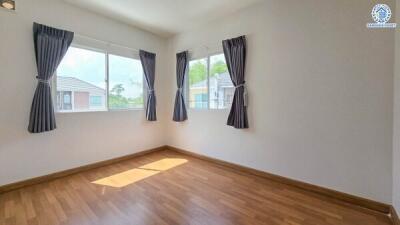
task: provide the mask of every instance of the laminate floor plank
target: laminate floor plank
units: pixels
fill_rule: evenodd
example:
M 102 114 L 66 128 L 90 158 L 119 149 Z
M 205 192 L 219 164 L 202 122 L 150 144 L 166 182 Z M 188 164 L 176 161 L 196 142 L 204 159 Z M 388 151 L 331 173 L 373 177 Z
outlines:
M 165 150 L 148 154 L 132 159 L 69 176 L 8 192 L 0 195 L 0 225 L 154 225 L 239 225 L 243 224 L 254 225 L 384 225 L 392 224 L 388 216 L 349 204 L 340 204 L 326 197 L 283 184 L 249 174 L 169 150 Z

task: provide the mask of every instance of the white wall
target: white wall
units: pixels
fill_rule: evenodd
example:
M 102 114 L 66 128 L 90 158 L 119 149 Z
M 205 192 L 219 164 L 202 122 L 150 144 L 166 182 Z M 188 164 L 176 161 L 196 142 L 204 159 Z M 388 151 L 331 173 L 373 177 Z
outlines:
M 398 213 L 400 213 L 400 61 L 399 63 L 400 57 L 400 31 L 397 27 L 395 37 L 395 52 L 394 75 L 394 118 L 393 125 L 394 123 L 393 130 L 393 198 L 392 202 Z M 396 22 L 399 23 L 400 21 L 400 0 L 396 0 Z
M 213 157 L 356 195 L 384 202 L 390 203 L 392 198 L 392 110 L 394 35 L 394 30 L 373 30 L 365 28 L 367 23 L 372 21 L 370 13 L 372 8 L 379 1 L 317 0 L 266 0 L 263 4 L 254 6 L 222 20 L 180 35 L 170 40 L 169 53 L 171 67 L 169 71 L 171 89 L 169 89 L 171 107 L 175 91 L 175 53 L 179 50 L 217 43 L 224 39 L 246 34 L 248 39 L 248 57 L 246 74 L 250 101 L 249 112 L 250 130 L 237 130 L 225 125 L 229 110 L 189 110 L 189 121 L 182 123 L 168 122 L 169 136 L 167 144 Z M 394 9 L 394 1 L 382 1 L 388 4 Z M 168 112 L 172 114 L 172 106 Z
M 117 112 L 101 112 L 62 114 L 56 114 L 58 130 L 41 134 L 31 134 L 27 131 L 29 112 L 36 83 L 35 77 L 37 73 L 35 63 L 32 33 L 32 22 L 37 22 L 60 28 L 64 28 L 78 33 L 102 40 L 109 41 L 133 48 L 140 48 L 157 53 L 156 91 L 163 92 L 165 88 L 160 84 L 165 83 L 163 73 L 166 41 L 146 32 L 113 21 L 65 3 L 59 0 L 17 0 L 17 13 L 0 10 L 0 153 L 0 185 L 46 174 L 128 154 L 147 149 L 164 145 L 164 102 L 161 94 L 158 100 L 158 108 L 159 122 L 145 122 L 145 114 L 144 110 Z

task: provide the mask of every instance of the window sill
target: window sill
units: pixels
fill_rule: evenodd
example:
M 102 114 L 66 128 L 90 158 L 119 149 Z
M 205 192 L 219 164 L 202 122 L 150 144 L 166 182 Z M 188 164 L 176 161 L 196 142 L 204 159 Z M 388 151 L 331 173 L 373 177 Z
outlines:
M 84 111 L 55 111 L 55 114 L 72 114 L 89 113 L 99 113 L 116 112 L 134 111 L 144 111 L 144 108 L 136 108 L 134 109 L 116 109 L 102 110 Z
M 117 112 L 132 111 L 143 111 L 146 109 L 142 108 L 133 108 L 129 109 L 109 109 L 108 112 Z
M 200 111 L 198 112 L 205 111 L 228 111 L 230 110 L 230 106 L 229 108 L 214 109 L 210 108 L 208 109 L 198 108 L 200 109 L 194 108 L 190 108 L 187 110 L 192 111 Z

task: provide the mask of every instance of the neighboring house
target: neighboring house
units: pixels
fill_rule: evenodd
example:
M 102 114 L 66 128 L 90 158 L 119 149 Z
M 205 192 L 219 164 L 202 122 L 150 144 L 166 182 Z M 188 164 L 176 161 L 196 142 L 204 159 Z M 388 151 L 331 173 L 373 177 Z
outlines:
M 72 77 L 57 76 L 57 105 L 56 107 L 57 111 L 65 112 L 66 111 L 85 111 L 98 110 L 105 109 L 106 102 L 105 97 L 105 90 L 101 88 L 89 83 L 76 78 Z
M 232 102 L 234 94 L 234 87 L 228 72 L 220 74 L 217 74 L 209 79 L 210 85 L 209 84 L 210 90 L 209 92 L 210 96 L 210 108 L 227 108 Z M 190 86 L 190 92 L 189 100 L 191 108 L 207 108 L 208 101 L 207 90 L 207 80 L 203 80 L 194 84 Z

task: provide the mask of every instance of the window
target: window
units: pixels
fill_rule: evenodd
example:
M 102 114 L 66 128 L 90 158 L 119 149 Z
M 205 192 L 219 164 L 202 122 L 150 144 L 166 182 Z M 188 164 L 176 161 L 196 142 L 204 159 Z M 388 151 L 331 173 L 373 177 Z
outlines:
M 106 110 L 106 61 L 106 55 L 104 52 L 100 52 L 74 47 L 70 47 L 57 70 L 57 79 L 56 83 L 57 91 L 57 95 L 63 96 L 57 99 L 58 101 L 62 100 L 62 102 L 57 102 L 57 111 L 70 111 L 74 112 L 79 111 L 91 111 Z M 95 105 L 90 104 L 91 102 L 90 96 L 98 96 L 105 101 L 100 101 L 100 103 Z
M 70 110 L 72 109 L 71 98 L 72 92 L 68 91 L 57 91 L 57 110 L 59 111 L 66 110 Z
M 143 71 L 142 66 L 140 60 L 124 57 L 109 54 L 109 65 L 110 69 L 109 76 L 109 109 L 128 109 L 143 108 L 144 104 L 143 97 Z
M 90 103 L 89 103 L 91 107 L 98 107 L 103 105 L 103 101 L 102 98 L 103 100 L 102 96 L 90 96 Z
M 194 94 L 195 100 L 194 102 L 195 106 L 193 107 L 198 108 L 205 108 L 209 107 L 207 105 L 207 96 L 208 98 L 207 94 L 200 93 L 198 94 Z
M 74 46 L 69 48 L 66 54 L 57 70 L 55 82 L 56 88 L 56 111 L 61 112 L 101 111 L 114 110 L 143 108 L 144 103 L 143 98 L 143 80 L 144 76 L 140 60 L 131 57 L 127 57 L 114 54 L 110 54 L 106 51 L 88 49 Z
M 235 89 L 230 77 L 225 60 L 224 54 L 215 54 L 217 55 L 212 55 L 206 58 L 191 60 L 189 64 L 189 107 L 196 109 L 221 109 L 228 108 L 232 103 L 234 91 Z
M 66 104 L 71 104 L 71 96 L 70 92 L 63 92 L 64 94 L 63 99 L 63 103 Z

